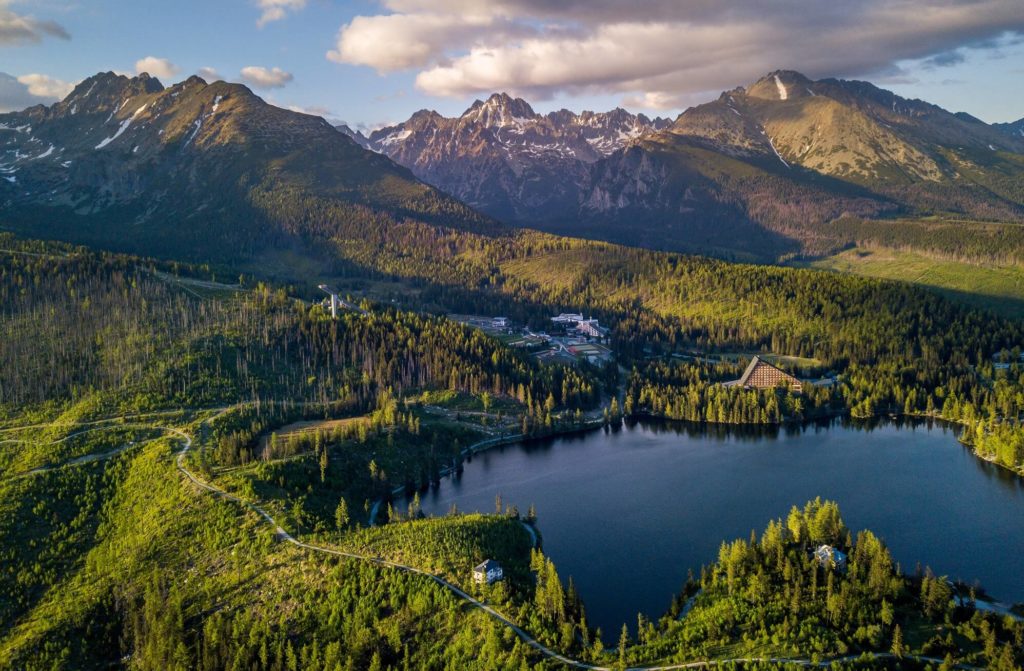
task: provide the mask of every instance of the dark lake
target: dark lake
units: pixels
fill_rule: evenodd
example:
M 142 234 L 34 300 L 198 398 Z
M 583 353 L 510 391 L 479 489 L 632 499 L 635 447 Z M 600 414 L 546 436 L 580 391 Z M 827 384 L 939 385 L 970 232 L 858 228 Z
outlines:
M 603 628 L 606 640 L 613 640 L 624 621 L 634 629 L 638 611 L 657 619 L 665 610 L 691 570 L 715 560 L 721 540 L 749 536 L 752 529 L 760 533 L 771 518 L 785 517 L 791 507 L 819 496 L 837 501 L 851 530 L 870 528 L 884 539 L 907 573 L 918 563 L 954 578 L 980 582 L 991 595 L 1006 602 L 1024 601 L 1024 480 L 978 458 L 956 441 L 953 429 L 937 425 L 885 423 L 870 425 L 837 420 L 828 424 L 765 430 L 722 429 L 653 422 L 507 446 L 476 455 L 457 480 L 445 479 L 437 489 L 422 495 L 424 513 L 443 516 L 454 502 L 461 511 L 493 511 L 497 493 L 524 514 L 531 503 L 536 505 L 545 553 L 554 560 L 563 579 L 573 577 L 584 600 L 590 623 Z

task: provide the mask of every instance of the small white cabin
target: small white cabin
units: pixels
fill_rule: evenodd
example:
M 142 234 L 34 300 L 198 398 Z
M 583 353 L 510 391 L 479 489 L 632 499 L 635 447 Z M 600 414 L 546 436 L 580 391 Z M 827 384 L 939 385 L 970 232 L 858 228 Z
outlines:
M 817 561 L 824 567 L 836 569 L 841 571 L 845 570 L 847 562 L 847 555 L 841 551 L 827 544 L 819 546 L 816 550 L 814 554 Z
M 483 583 L 490 584 L 503 579 L 503 570 L 500 564 L 493 560 L 487 559 L 473 569 L 473 580 L 478 583 Z

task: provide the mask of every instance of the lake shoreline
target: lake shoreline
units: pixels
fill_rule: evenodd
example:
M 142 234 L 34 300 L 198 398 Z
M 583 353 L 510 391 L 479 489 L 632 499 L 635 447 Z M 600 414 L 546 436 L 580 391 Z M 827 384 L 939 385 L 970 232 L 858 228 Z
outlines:
M 998 510 L 1004 540 L 1024 538 L 1024 526 L 1005 516 L 1024 502 L 1024 487 L 1018 479 L 979 460 L 956 440 L 957 426 L 939 418 L 883 415 L 870 418 L 843 418 L 762 426 L 693 423 L 649 417 L 630 417 L 621 428 L 595 432 L 603 423 L 539 440 L 528 440 L 466 465 L 464 475 L 420 494 L 424 515 L 443 516 L 448 510 L 493 512 L 495 495 L 525 511 L 525 504 L 535 503 L 543 524 L 545 551 L 587 597 L 588 612 L 616 630 L 638 612 L 659 618 L 689 568 L 695 570 L 716 554 L 722 539 L 743 538 L 798 502 L 820 495 L 837 500 L 856 528 L 877 529 L 905 567 L 919 561 L 956 581 L 978 585 L 979 591 L 1017 602 L 1024 586 L 1005 569 L 974 555 L 990 556 L 991 533 L 978 533 Z M 942 536 L 962 527 L 972 551 L 954 550 L 941 540 Z M 475 446 L 478 454 L 500 443 L 516 443 L 514 436 Z M 750 504 L 739 505 L 736 493 L 742 491 Z M 907 510 L 919 511 L 910 517 L 928 517 L 907 523 Z M 637 555 L 648 558 L 638 565 Z
M 602 418 L 560 429 L 554 429 L 549 432 L 539 435 L 511 434 L 507 436 L 500 436 L 483 439 L 464 448 L 459 454 L 463 457 L 470 457 L 497 447 L 513 444 L 590 432 L 601 428 L 607 425 Z M 368 526 L 375 526 L 378 512 L 381 505 L 392 502 L 395 496 L 405 493 L 407 499 L 411 496 L 408 485 L 403 484 L 392 489 L 391 493 L 379 498 L 374 502 L 368 515 Z M 449 477 L 458 471 L 457 466 L 449 465 L 441 469 L 438 474 L 438 480 Z M 421 487 L 412 489 L 412 493 L 425 489 Z
M 968 448 L 975 457 L 1020 477 L 1024 478 L 1023 473 L 980 454 L 973 445 L 962 440 L 961 434 L 969 426 L 961 422 L 947 419 L 940 416 L 920 413 L 879 413 L 866 417 L 854 416 L 848 409 L 805 419 L 791 419 L 776 423 L 695 422 L 687 420 L 670 418 L 641 411 L 626 417 L 621 417 L 617 422 L 598 419 L 536 435 L 515 434 L 484 439 L 464 448 L 460 454 L 464 457 L 476 455 L 498 447 L 519 443 L 525 443 L 589 432 L 627 422 L 652 421 L 708 429 L 715 427 L 730 429 L 767 430 L 798 426 L 802 428 L 824 422 L 832 423 L 839 419 L 865 423 L 909 421 L 916 422 L 935 422 L 952 429 L 961 428 L 961 433 L 953 437 L 962 446 Z M 380 506 L 394 501 L 396 497 L 405 493 L 408 499 L 411 495 L 407 484 L 396 487 L 386 496 L 378 498 L 373 504 L 368 516 L 368 526 L 375 526 Z M 439 480 L 450 476 L 458 469 L 447 465 L 439 473 Z M 413 492 L 423 490 L 414 488 Z

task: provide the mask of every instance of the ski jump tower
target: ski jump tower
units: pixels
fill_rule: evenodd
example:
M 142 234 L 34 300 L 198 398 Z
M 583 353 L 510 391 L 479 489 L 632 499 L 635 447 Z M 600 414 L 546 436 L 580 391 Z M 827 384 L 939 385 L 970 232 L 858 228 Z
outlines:
M 318 288 L 326 293 L 330 296 L 330 309 L 332 318 L 337 320 L 337 316 L 339 301 L 339 296 L 337 291 L 328 285 L 322 283 Z

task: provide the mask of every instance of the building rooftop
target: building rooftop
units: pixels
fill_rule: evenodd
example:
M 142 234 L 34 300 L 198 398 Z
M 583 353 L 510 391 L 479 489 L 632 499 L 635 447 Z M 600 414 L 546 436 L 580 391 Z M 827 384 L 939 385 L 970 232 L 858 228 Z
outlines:
M 833 563 L 838 566 L 844 565 L 847 559 L 847 554 L 827 544 L 825 544 L 818 547 L 815 552 L 815 556 L 820 563 Z
M 741 377 L 737 380 L 725 383 L 725 386 L 735 386 L 761 388 L 770 388 L 785 383 L 792 388 L 799 390 L 801 386 L 800 380 L 756 355 L 755 355 Z
M 475 567 L 474 570 L 475 572 L 486 573 L 491 570 L 497 569 L 501 568 L 500 564 L 494 560 L 488 559 L 483 562 Z

